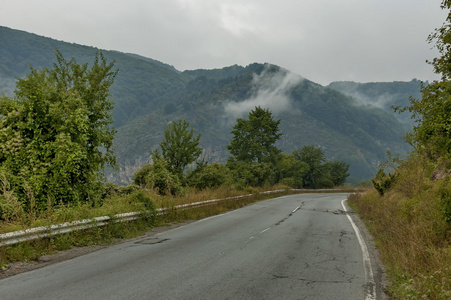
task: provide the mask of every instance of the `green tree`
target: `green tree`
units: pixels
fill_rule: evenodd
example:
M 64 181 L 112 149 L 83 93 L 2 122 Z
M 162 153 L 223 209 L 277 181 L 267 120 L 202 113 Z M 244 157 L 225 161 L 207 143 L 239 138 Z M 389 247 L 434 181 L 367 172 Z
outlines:
M 232 131 L 233 137 L 231 143 L 227 147 L 232 156 L 228 159 L 227 166 L 235 173 L 234 177 L 243 184 L 255 186 L 270 185 L 275 184 L 277 180 L 275 169 L 277 162 L 280 158 L 281 150 L 274 145 L 280 138 L 279 128 L 280 120 L 274 120 L 271 112 L 258 106 L 248 114 L 248 120 L 239 118 Z
M 135 185 L 137 185 L 142 188 L 149 189 L 155 189 L 159 194 L 164 195 L 170 194 L 174 195 L 179 193 L 181 190 L 181 183 L 179 177 L 169 171 L 168 164 L 166 160 L 160 155 L 156 154 L 157 155 L 153 155 L 153 163 L 144 165 L 140 170 L 135 173 L 133 181 Z
M 103 179 L 102 172 L 106 165 L 115 166 L 115 158 L 113 148 L 113 139 L 115 131 L 111 126 L 112 122 L 111 111 L 113 107 L 109 90 L 118 71 L 113 70 L 114 63 L 108 63 L 102 53 L 97 53 L 92 67 L 88 69 L 88 64 L 77 64 L 74 58 L 67 62 L 58 50 L 56 54 L 57 61 L 51 69 L 34 69 L 23 79 L 18 80 L 14 99 L 0 97 L 0 170 L 8 182 L 11 189 L 28 210 L 38 208 L 42 209 L 57 203 L 69 203 L 83 201 L 90 201 L 94 203 L 98 200 Z
M 164 133 L 164 139 L 160 144 L 163 159 L 167 161 L 168 169 L 171 173 L 176 174 L 180 179 L 184 179 L 183 173 L 188 165 L 196 161 L 202 153 L 202 149 L 199 145 L 200 135 L 194 136 L 193 129 L 189 130 L 189 123 L 184 120 L 180 120 L 177 122 L 172 122 L 166 129 Z M 155 151 L 152 155 L 154 157 L 159 152 Z
M 303 179 L 304 187 L 311 188 L 316 188 L 320 187 L 320 183 L 321 179 L 324 175 L 324 169 L 322 166 L 325 161 L 326 161 L 323 150 L 319 147 L 311 146 L 304 146 L 300 149 L 293 152 L 293 156 L 299 161 L 306 163 L 308 165 L 308 169 Z
M 298 160 L 292 155 L 286 154 L 282 154 L 281 158 L 278 162 L 277 166 L 278 174 L 278 181 L 283 184 L 287 185 L 294 188 L 303 188 L 303 180 L 308 170 L 309 166 L 304 162 Z
M 341 161 L 329 161 L 325 163 L 324 163 L 323 167 L 329 176 L 331 182 L 332 182 L 333 186 L 339 186 L 343 185 L 346 181 L 347 177 L 351 174 L 348 173 L 349 168 L 349 164 L 345 162 Z
M 418 150 L 426 152 L 430 158 L 435 159 L 441 156 L 451 158 L 451 11 L 450 11 L 442 27 L 438 29 L 432 34 L 428 38 L 429 43 L 436 42 L 435 46 L 439 51 L 441 56 L 429 62 L 434 68 L 434 72 L 441 75 L 441 81 L 436 81 L 422 87 L 422 100 L 411 99 L 411 105 L 401 110 L 402 111 L 408 109 L 416 120 L 416 124 L 412 134 L 408 135 L 408 139 Z M 451 9 L 451 0 L 444 0 L 441 5 L 442 9 Z
M 230 169 L 226 165 L 214 162 L 210 164 L 200 164 L 188 174 L 188 184 L 200 190 L 208 188 L 215 188 L 220 186 L 228 182 L 231 182 L 231 177 L 232 177 Z
M 282 135 L 279 131 L 280 120 L 274 120 L 271 112 L 258 106 L 249 113 L 248 120 L 246 120 L 239 118 L 232 131 L 233 137 L 231 143 L 227 147 L 233 157 L 233 160 L 244 162 L 255 162 L 259 163 L 266 162 L 275 162 L 281 152 L 275 145 Z

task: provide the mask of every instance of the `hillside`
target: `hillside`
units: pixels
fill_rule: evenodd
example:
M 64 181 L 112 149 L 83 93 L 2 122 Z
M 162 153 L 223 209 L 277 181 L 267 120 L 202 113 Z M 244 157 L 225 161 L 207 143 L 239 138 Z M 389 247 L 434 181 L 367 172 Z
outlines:
M 409 100 L 411 96 L 415 99 L 421 99 L 421 81 L 414 79 L 409 82 L 382 82 L 360 83 L 346 81 L 329 83 L 328 87 L 354 98 L 363 105 L 367 105 L 377 107 L 382 109 L 388 113 L 393 114 L 401 122 L 413 125 L 414 121 L 411 119 L 411 115 L 408 111 L 401 113 L 394 112 L 393 107 L 404 107 L 410 104 Z M 423 84 L 428 84 L 428 81 Z
M 224 162 L 228 155 L 226 148 L 231 139 L 230 132 L 237 117 L 243 117 L 257 105 L 270 109 L 281 122 L 280 128 L 283 134 L 278 146 L 287 153 L 306 145 L 322 146 L 328 159 L 341 160 L 350 163 L 351 183 L 367 179 L 374 175 L 378 164 L 386 158 L 386 151 L 390 150 L 394 154 L 406 154 L 409 148 L 400 138 L 406 131 L 406 126 L 401 124 L 394 116 L 377 107 L 360 105 L 359 101 L 331 88 L 324 87 L 289 71 L 273 65 L 255 63 L 244 67 L 236 65 L 214 70 L 192 70 L 181 72 L 167 64 L 133 54 L 101 50 L 108 60 L 114 60 L 119 72 L 111 90 L 115 105 L 113 112 L 114 124 L 118 131 L 115 141 L 120 170 L 119 174 L 109 173 L 109 180 L 126 183 L 137 169 L 149 160 L 149 151 L 159 146 L 165 126 L 170 122 L 180 119 L 186 119 L 197 133 L 202 135 L 201 144 L 205 151 L 205 156 L 211 161 Z M 75 57 L 78 62 L 91 62 L 98 49 L 59 41 L 0 26 L 0 92 L 12 95 L 15 79 L 27 73 L 30 65 L 36 68 L 51 66 L 55 60 L 55 49 L 59 50 L 66 58 Z

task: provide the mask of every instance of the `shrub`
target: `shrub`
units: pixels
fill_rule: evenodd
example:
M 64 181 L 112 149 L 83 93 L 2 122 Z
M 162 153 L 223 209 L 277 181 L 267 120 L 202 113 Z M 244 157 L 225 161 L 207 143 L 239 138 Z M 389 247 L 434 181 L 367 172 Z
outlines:
M 229 168 L 223 164 L 217 163 L 216 162 L 208 165 L 199 165 L 198 167 L 188 174 L 188 185 L 196 188 L 202 190 L 208 188 L 215 188 L 220 186 L 226 183 L 231 181 L 232 176 Z
M 143 205 L 144 209 L 143 214 L 144 212 L 144 218 L 149 221 L 153 225 L 151 226 L 155 225 L 156 219 L 156 214 L 155 205 L 153 199 L 143 191 L 138 191 L 133 193 L 129 196 L 130 202 L 134 201 L 139 203 Z
M 383 196 L 387 190 L 391 187 L 395 180 L 395 174 L 388 173 L 390 174 L 386 175 L 384 171 L 385 170 L 379 169 L 378 173 L 376 175 L 372 180 L 373 185 L 379 194 L 379 195 Z
M 156 159 L 153 164 L 148 164 L 144 166 L 135 174 L 134 179 L 134 183 L 142 188 L 151 189 L 157 190 L 159 194 L 164 195 L 170 194 L 174 195 L 181 192 L 181 184 L 180 180 L 177 175 L 170 172 L 167 167 L 167 162 L 162 159 Z

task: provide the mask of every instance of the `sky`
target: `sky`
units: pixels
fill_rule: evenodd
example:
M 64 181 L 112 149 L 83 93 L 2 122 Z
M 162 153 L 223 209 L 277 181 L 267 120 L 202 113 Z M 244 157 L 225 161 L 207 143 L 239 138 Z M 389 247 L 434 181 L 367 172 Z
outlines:
M 446 20 L 446 12 L 440 9 L 441 0 L 76 0 L 0 0 L 0 25 L 29 32 L 67 42 L 91 46 L 101 49 L 133 53 L 155 59 L 174 66 L 177 70 L 208 69 L 221 68 L 236 64 L 243 66 L 256 62 L 275 64 L 320 84 L 326 85 L 333 81 L 379 82 L 386 81 L 434 80 L 440 78 L 426 62 L 440 55 L 432 44 L 428 44 L 427 37 Z

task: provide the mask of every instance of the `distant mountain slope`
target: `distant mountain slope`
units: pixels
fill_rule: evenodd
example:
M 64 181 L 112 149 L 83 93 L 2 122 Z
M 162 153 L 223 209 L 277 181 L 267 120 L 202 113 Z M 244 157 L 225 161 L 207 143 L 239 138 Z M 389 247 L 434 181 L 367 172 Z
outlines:
M 305 145 L 322 146 L 328 159 L 343 160 L 351 164 L 351 181 L 355 182 L 373 177 L 379 163 L 385 159 L 386 151 L 404 154 L 410 149 L 401 139 L 407 128 L 398 122 L 394 116 L 378 108 L 362 105 L 359 101 L 333 89 L 321 86 L 275 65 L 254 63 L 244 67 L 236 65 L 214 70 L 193 70 L 181 72 L 167 64 L 133 54 L 101 50 L 108 60 L 115 60 L 119 71 L 111 90 L 115 103 L 114 124 L 118 132 L 115 140 L 120 170 L 119 174 L 109 173 L 109 180 L 127 183 L 136 170 L 150 159 L 149 150 L 157 148 L 161 140 L 165 126 L 170 122 L 181 119 L 187 120 L 197 133 L 201 135 L 201 145 L 208 160 L 224 162 L 229 155 L 226 146 L 231 140 L 230 133 L 238 117 L 246 117 L 249 111 L 258 105 L 270 109 L 281 122 L 280 128 L 283 135 L 278 147 L 288 153 Z M 14 79 L 27 73 L 30 65 L 37 68 L 52 66 L 56 48 L 68 59 L 74 57 L 80 62 L 91 62 L 98 49 L 59 41 L 0 26 L 0 92 L 12 95 Z
M 414 79 L 409 82 L 382 82 L 360 83 L 346 81 L 329 83 L 328 87 L 336 90 L 344 94 L 354 98 L 360 103 L 364 105 L 369 105 L 381 108 L 390 114 L 394 113 L 393 107 L 404 107 L 410 105 L 409 99 L 412 97 L 416 99 L 421 99 L 421 81 Z M 402 122 L 410 124 L 414 124 L 409 112 L 405 112 L 400 114 L 395 113 L 396 118 Z

